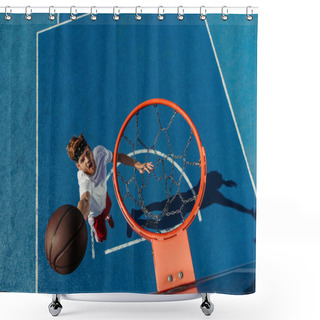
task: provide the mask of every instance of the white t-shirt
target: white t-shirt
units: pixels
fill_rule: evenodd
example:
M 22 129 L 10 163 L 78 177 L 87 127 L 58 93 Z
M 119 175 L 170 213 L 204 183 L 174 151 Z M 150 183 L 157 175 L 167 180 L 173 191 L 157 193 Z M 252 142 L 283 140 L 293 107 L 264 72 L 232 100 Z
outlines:
M 79 185 L 80 197 L 81 199 L 82 194 L 88 191 L 90 192 L 90 212 L 89 217 L 93 218 L 99 216 L 106 207 L 106 192 L 107 194 L 106 175 L 107 172 L 106 167 L 107 163 L 112 162 L 113 158 L 113 153 L 102 146 L 97 146 L 93 151 L 93 156 L 96 166 L 96 171 L 94 175 L 90 176 L 85 173 L 81 170 L 79 170 L 77 176 Z

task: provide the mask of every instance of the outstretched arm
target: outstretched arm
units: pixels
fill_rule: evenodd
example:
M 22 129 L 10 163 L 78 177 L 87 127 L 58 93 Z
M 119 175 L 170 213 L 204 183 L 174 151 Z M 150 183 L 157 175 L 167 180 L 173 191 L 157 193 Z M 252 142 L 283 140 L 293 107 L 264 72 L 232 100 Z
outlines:
M 81 212 L 82 213 L 85 220 L 88 218 L 90 211 L 90 193 L 91 192 L 87 191 L 82 194 L 82 195 L 79 202 L 78 203 L 78 208 Z
M 231 180 L 226 181 L 224 180 L 223 179 L 223 184 L 228 187 L 237 187 L 237 183 Z
M 135 167 L 141 174 L 145 171 L 147 171 L 149 173 L 152 171 L 154 166 L 153 166 L 152 162 L 149 162 L 141 164 L 140 162 L 136 161 L 130 157 L 123 153 L 119 153 L 117 156 L 117 162 L 119 162 L 128 166 Z

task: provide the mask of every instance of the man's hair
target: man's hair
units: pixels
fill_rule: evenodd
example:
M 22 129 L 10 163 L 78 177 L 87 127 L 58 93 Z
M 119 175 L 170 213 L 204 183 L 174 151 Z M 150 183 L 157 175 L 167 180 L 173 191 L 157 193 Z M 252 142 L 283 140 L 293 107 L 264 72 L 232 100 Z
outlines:
M 85 141 L 83 134 L 80 134 L 79 137 L 73 136 L 70 140 L 66 148 L 68 155 L 72 161 L 75 161 L 76 152 L 80 144 Z

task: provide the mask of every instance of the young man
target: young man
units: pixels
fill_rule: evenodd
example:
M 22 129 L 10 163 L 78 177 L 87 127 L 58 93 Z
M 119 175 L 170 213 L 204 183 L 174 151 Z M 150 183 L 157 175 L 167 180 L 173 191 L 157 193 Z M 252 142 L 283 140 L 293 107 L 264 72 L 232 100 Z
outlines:
M 78 204 L 78 208 L 82 213 L 85 219 L 87 219 L 94 233 L 96 241 L 99 242 L 106 240 L 107 236 L 106 220 L 111 228 L 115 227 L 110 213 L 111 205 L 111 201 L 107 192 L 106 179 L 106 165 L 113 161 L 113 153 L 102 146 L 97 146 L 92 151 L 90 147 L 87 143 L 82 134 L 78 137 L 72 137 L 69 142 L 66 149 L 70 159 L 76 162 L 76 166 L 79 170 L 77 174 L 80 192 L 80 200 Z M 146 171 L 149 173 L 153 168 L 153 164 L 150 162 L 142 164 L 123 153 L 118 153 L 117 162 L 134 167 L 142 174 Z

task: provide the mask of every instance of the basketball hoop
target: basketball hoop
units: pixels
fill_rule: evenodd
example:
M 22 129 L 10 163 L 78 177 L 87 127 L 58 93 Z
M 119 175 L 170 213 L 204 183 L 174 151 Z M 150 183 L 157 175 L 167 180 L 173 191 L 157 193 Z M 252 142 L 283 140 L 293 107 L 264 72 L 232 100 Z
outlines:
M 205 151 L 198 132 L 191 119 L 183 109 L 171 101 L 163 99 L 151 99 L 142 103 L 132 110 L 123 124 L 118 135 L 115 147 L 113 161 L 113 178 L 115 193 L 121 210 L 130 227 L 138 234 L 152 243 L 158 293 L 184 284 L 194 282 L 195 278 L 187 233 L 187 229 L 191 224 L 199 210 L 204 196 L 207 172 Z M 149 174 L 148 178 L 139 184 L 135 176 L 127 180 L 118 170 L 117 158 L 121 141 L 126 141 L 132 149 L 135 156 L 135 147 L 139 144 L 145 148 L 148 157 L 155 156 L 157 160 L 155 167 L 164 168 L 164 161 L 171 162 L 172 168 L 168 174 L 164 173 L 158 176 L 154 173 Z M 140 123 L 139 114 L 143 109 L 154 106 L 159 129 L 152 145 L 144 143 L 139 129 Z M 159 215 L 154 214 L 145 203 L 144 190 L 151 180 L 164 184 L 167 198 Z M 169 131 L 178 114 L 188 128 L 190 135 L 181 153 L 177 156 L 170 141 Z M 200 179 L 197 194 L 186 198 L 180 189 L 182 175 L 188 166 L 200 171 L 197 175 Z M 147 224 L 154 225 L 158 232 L 154 232 L 137 222 L 129 212 L 131 208 L 123 202 L 127 199 L 131 199 L 133 204 L 140 207 L 141 214 L 145 215 Z M 159 157 L 160 151 L 156 149 L 156 144 L 161 133 L 168 139 L 169 152 L 164 159 Z M 160 229 L 159 224 L 162 220 L 176 215 L 182 220 L 172 228 L 167 229 Z M 159 108 L 174 112 L 167 126 L 163 126 L 159 113 Z M 196 141 L 192 154 L 198 152 L 200 161 L 188 161 L 186 156 L 192 140 Z M 135 141 L 130 140 L 126 133 L 127 126 L 137 124 Z M 174 165 L 179 160 L 183 163 L 180 177 L 174 178 Z M 179 202 L 178 208 L 170 209 L 171 204 Z M 130 184 L 136 187 L 135 193 L 129 190 Z M 119 182 L 123 185 L 124 192 L 121 193 Z M 190 209 L 187 217 L 185 211 Z M 175 193 L 171 190 L 175 187 Z M 134 198 L 137 193 L 138 199 Z M 196 292 L 191 290 L 187 293 Z

